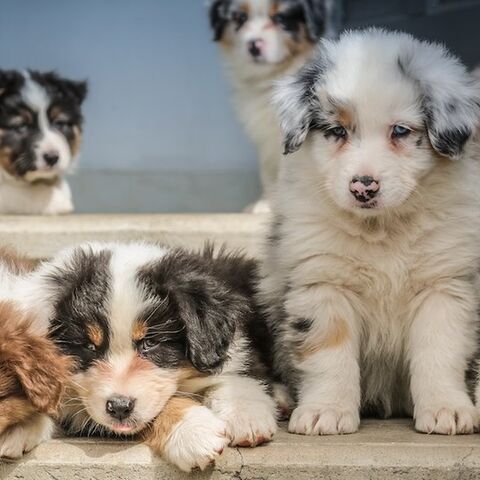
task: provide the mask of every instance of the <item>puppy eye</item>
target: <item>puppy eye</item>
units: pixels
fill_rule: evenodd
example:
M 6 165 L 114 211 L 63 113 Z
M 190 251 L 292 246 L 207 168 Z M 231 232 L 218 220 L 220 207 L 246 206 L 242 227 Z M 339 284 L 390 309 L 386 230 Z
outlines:
M 394 125 L 392 129 L 392 137 L 397 138 L 404 137 L 408 136 L 411 132 L 412 131 L 408 128 L 401 125 Z
M 52 123 L 54 127 L 55 128 L 59 130 L 64 130 L 69 128 L 73 125 L 69 122 L 65 121 L 56 121 Z
M 150 351 L 155 348 L 158 344 L 154 339 L 144 339 L 138 344 L 138 348 L 141 354 L 142 353 L 146 353 Z
M 233 12 L 232 16 L 232 20 L 236 23 L 237 27 L 237 29 L 239 29 L 246 23 L 248 19 L 248 15 L 246 12 L 242 11 L 236 11 L 238 12 Z
M 286 25 L 287 21 L 286 15 L 279 13 L 276 14 L 272 16 L 272 21 L 277 24 L 284 26 Z
M 345 139 L 347 136 L 347 131 L 344 127 L 340 126 L 336 126 L 331 128 L 330 128 L 326 131 L 326 135 L 327 137 L 331 135 L 332 135 L 338 139 Z
M 92 343 L 88 343 L 86 346 L 86 349 L 92 352 L 96 352 L 97 351 L 97 347 L 96 345 Z
M 7 128 L 19 134 L 22 134 L 27 133 L 27 132 L 29 128 L 28 124 L 24 123 L 20 123 L 18 124 L 12 125 Z

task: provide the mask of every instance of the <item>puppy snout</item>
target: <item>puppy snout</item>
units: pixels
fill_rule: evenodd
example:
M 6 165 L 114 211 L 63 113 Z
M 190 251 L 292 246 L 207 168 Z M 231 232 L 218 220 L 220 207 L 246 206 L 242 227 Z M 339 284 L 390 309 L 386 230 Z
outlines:
M 255 40 L 250 40 L 248 43 L 248 50 L 250 54 L 253 58 L 257 58 L 261 56 L 262 52 L 263 44 L 264 44 L 263 40 L 259 39 L 253 39 Z
M 363 202 L 367 202 L 373 199 L 378 193 L 380 189 L 380 185 L 379 180 L 375 179 L 371 176 L 354 176 L 350 183 L 350 191 L 357 201 Z
M 135 400 L 129 397 L 123 396 L 115 396 L 106 401 L 106 410 L 109 415 L 115 419 L 120 420 L 120 421 L 128 418 L 133 411 L 135 404 Z
M 43 154 L 43 158 L 48 166 L 53 166 L 58 162 L 59 158 L 59 153 L 53 150 L 51 151 L 46 152 Z

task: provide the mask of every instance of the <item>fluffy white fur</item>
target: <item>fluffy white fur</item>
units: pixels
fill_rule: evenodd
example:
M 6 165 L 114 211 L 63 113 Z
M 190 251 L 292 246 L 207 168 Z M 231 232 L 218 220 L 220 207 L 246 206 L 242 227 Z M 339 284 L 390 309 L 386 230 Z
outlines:
M 480 118 L 479 103 L 480 91 L 461 64 L 441 46 L 418 41 L 408 35 L 373 30 L 345 34 L 338 42 L 323 42 L 312 62 L 280 86 L 276 95 L 288 152 L 296 152 L 287 160 L 274 201 L 274 221 L 260 294 L 270 310 L 270 321 L 276 337 L 276 366 L 298 400 L 288 430 L 301 434 L 330 434 L 355 432 L 359 425 L 361 408 L 386 415 L 413 414 L 417 431 L 443 434 L 472 433 L 478 425 L 478 414 L 467 392 L 465 373 L 478 348 L 479 266 L 480 254 L 480 161 L 478 147 L 471 140 Z M 350 190 L 353 176 L 371 176 L 379 181 L 380 193 L 368 206 L 355 200 Z M 398 138 L 393 135 L 395 124 L 407 128 L 410 133 Z

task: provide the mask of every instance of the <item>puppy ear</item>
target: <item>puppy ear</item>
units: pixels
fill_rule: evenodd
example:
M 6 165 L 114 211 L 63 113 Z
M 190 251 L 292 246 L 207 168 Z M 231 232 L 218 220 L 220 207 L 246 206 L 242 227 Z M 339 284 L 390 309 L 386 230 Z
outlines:
M 325 30 L 326 14 L 325 0 L 301 0 L 301 4 L 303 9 L 309 38 L 312 42 L 316 42 L 321 37 Z
M 212 29 L 214 33 L 214 41 L 218 41 L 222 38 L 225 28 L 229 21 L 228 15 L 228 11 L 230 4 L 230 0 L 214 0 L 210 6 L 209 14 L 210 24 Z
M 63 95 L 68 98 L 74 99 L 80 105 L 85 99 L 87 95 L 88 91 L 88 85 L 86 81 L 77 81 L 61 77 L 53 71 L 42 74 L 37 72 L 30 72 L 34 75 L 37 75 L 44 78 L 45 80 L 54 85 L 57 90 Z
M 423 42 L 418 52 L 418 44 L 414 45 L 417 51 L 408 51 L 399 60 L 399 65 L 402 72 L 412 79 L 420 86 L 425 123 L 431 145 L 440 155 L 454 159 L 458 159 L 462 153 L 465 144 L 480 124 L 480 87 L 462 63 L 443 47 Z
M 67 88 L 76 99 L 79 104 L 83 103 L 87 95 L 88 91 L 88 85 L 87 81 L 79 81 L 65 80 L 65 88 Z
M 278 82 L 274 92 L 273 102 L 276 107 L 284 137 L 284 155 L 292 153 L 298 150 L 305 141 L 310 130 L 316 126 L 316 119 L 320 107 L 315 90 L 321 85 L 328 62 L 322 50 L 322 43 L 314 56 L 314 57 L 293 76 L 288 76 Z
M 206 258 L 180 250 L 175 250 L 157 262 L 144 268 L 139 273 L 139 279 L 155 297 L 168 300 L 170 315 L 174 315 L 184 326 L 187 357 L 195 368 L 201 372 L 216 372 L 228 358 L 228 350 L 234 336 L 237 323 L 249 312 L 249 308 L 243 296 L 232 292 L 216 273 Z
M 0 70 L 0 97 L 1 97 L 11 91 L 18 90 L 22 85 L 24 81 L 23 76 L 19 72 L 12 70 Z

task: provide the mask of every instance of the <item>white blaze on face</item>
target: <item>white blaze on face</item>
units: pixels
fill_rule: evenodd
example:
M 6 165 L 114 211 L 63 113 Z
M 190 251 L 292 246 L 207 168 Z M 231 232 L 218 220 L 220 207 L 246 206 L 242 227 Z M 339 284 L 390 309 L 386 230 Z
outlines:
M 70 147 L 65 137 L 51 126 L 48 119 L 48 109 L 51 101 L 45 89 L 31 78 L 27 71 L 24 73 L 25 83 L 21 92 L 22 98 L 26 105 L 36 114 L 39 132 L 39 137 L 34 147 L 35 155 L 35 162 L 36 170 L 28 172 L 25 176 L 26 180 L 31 181 L 44 178 L 46 179 L 55 177 L 66 171 L 70 165 L 72 158 Z M 57 162 L 50 166 L 45 159 L 49 156 L 58 156 Z

